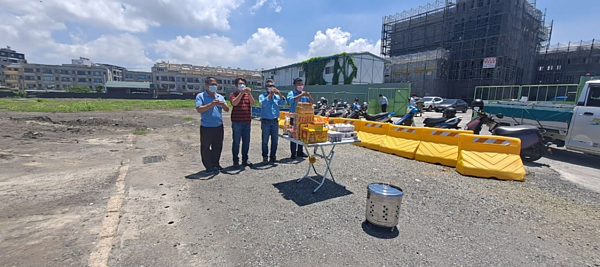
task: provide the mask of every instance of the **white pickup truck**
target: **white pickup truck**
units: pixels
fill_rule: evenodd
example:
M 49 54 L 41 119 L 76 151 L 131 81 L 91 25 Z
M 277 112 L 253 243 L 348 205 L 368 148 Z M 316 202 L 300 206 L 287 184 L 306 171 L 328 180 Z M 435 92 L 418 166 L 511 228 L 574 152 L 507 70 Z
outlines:
M 578 88 L 575 104 L 561 104 L 557 102 L 540 102 L 484 100 L 485 104 L 484 111 L 489 114 L 503 114 L 503 119 L 494 119 L 499 123 L 507 125 L 533 125 L 541 129 L 545 130 L 544 138 L 560 147 L 564 146 L 568 149 L 582 152 L 587 154 L 600 155 L 600 80 L 592 80 L 584 83 Z M 526 96 L 522 98 L 526 101 Z

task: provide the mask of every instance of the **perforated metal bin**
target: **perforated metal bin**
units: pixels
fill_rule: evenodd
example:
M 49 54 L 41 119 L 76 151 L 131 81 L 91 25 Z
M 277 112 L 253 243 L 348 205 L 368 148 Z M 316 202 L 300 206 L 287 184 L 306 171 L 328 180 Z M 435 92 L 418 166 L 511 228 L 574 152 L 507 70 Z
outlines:
M 394 227 L 398 225 L 401 204 L 403 193 L 401 188 L 393 185 L 382 183 L 370 183 L 368 187 L 366 207 L 366 220 L 375 225 L 383 227 Z

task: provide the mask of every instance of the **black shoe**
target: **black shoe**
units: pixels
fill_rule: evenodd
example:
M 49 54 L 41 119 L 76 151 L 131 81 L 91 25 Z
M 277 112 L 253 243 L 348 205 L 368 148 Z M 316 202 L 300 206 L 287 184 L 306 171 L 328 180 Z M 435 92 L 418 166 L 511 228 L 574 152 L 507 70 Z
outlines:
M 302 152 L 301 152 L 296 155 L 299 157 L 303 157 L 304 158 L 308 156 Z
M 240 167 L 239 162 L 234 162 L 233 165 L 233 167 L 239 167 L 239 165 Z
M 296 155 L 292 155 L 291 154 L 290 159 L 296 159 Z
M 209 168 L 211 169 L 206 169 L 206 170 L 202 172 L 202 174 L 207 175 L 211 175 L 215 174 L 215 172 L 214 168 Z
M 216 166 L 218 167 L 213 167 L 213 172 L 218 173 L 222 171 L 224 169 L 220 166 Z
M 246 161 L 242 163 L 243 166 L 252 167 L 253 165 L 251 162 L 247 161 Z
M 268 157 L 263 157 L 263 163 L 269 162 L 268 161 Z
M 270 161 L 268 162 L 272 163 L 276 163 L 277 161 L 276 157 L 271 157 Z

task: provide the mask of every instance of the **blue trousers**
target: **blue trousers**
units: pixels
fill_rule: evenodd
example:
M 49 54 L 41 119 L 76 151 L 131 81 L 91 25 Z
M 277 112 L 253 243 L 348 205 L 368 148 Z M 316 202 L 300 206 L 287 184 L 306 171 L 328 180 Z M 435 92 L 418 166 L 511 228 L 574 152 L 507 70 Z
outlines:
M 242 143 L 242 161 L 247 163 L 248 159 L 248 155 L 250 143 L 250 137 L 251 125 L 250 123 L 236 122 L 232 122 L 233 138 L 232 150 L 233 160 L 234 163 L 239 163 L 239 156 L 238 156 L 240 148 L 240 140 Z
M 271 148 L 269 158 L 276 158 L 276 154 L 278 146 L 278 133 L 279 127 L 277 119 L 271 120 L 261 119 L 262 141 L 262 156 L 267 158 L 268 154 L 268 148 L 269 136 L 271 140 Z

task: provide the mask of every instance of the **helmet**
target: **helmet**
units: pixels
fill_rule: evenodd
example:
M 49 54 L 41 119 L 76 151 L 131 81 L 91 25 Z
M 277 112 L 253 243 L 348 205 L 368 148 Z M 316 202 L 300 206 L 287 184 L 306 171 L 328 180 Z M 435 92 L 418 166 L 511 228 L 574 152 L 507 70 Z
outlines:
M 480 99 L 476 99 L 472 101 L 471 106 L 475 111 L 483 110 L 484 106 L 484 102 Z
M 451 107 L 444 109 L 443 116 L 444 118 L 449 119 L 454 118 L 456 115 L 456 109 L 452 107 Z

